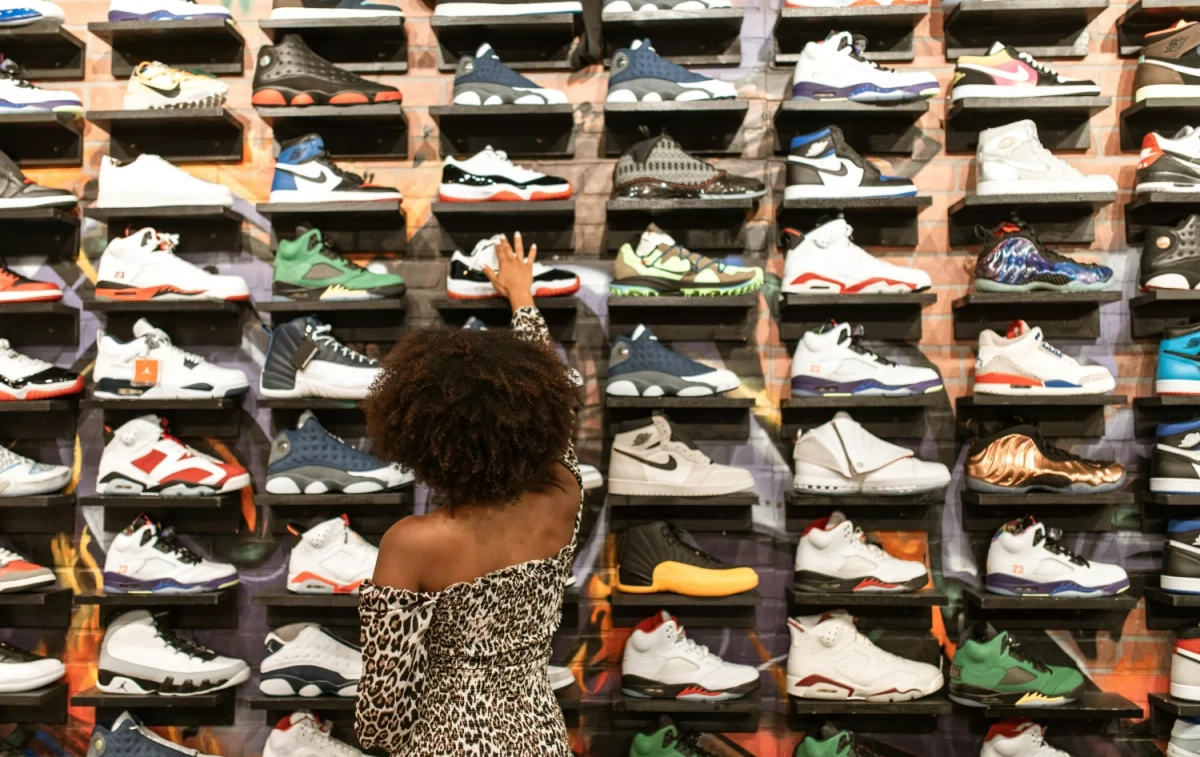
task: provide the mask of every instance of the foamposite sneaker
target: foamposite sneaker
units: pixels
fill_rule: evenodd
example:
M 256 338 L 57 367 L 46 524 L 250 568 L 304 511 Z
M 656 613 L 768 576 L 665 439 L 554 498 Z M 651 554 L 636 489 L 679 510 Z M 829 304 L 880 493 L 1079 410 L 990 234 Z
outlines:
M 977 172 L 977 195 L 1105 192 L 1116 192 L 1117 186 L 1112 177 L 1104 174 L 1085 175 L 1050 152 L 1039 141 L 1036 124 L 1030 119 L 980 131 L 976 154 Z
M 1057 749 L 1046 743 L 1044 739 L 1045 729 L 1029 720 L 1014 718 L 993 724 L 987 734 L 979 757 L 1072 757 L 1067 752 Z
M 364 177 L 346 170 L 334 163 L 326 150 L 323 139 L 313 132 L 281 143 L 270 193 L 270 203 L 320 203 L 327 202 L 400 201 L 403 197 L 398 189 L 373 184 Z
M 393 490 L 413 483 L 413 475 L 397 465 L 385 463 L 372 455 L 349 446 L 342 440 L 326 431 L 309 409 L 300 416 L 296 430 L 285 429 L 277 435 L 272 445 L 267 472 L 266 491 L 272 494 L 318 494 L 333 493 L 356 494 Z
M 536 83 L 505 66 L 489 43 L 483 43 L 473 55 L 465 55 L 460 59 L 454 80 L 453 104 L 470 106 L 567 104 L 568 100 L 565 93 L 556 89 L 539 87 Z
M 571 183 L 567 179 L 546 175 L 512 163 L 504 152 L 488 146 L 470 158 L 460 161 L 449 155 L 444 159 L 442 177 L 438 190 L 438 199 L 444 202 L 528 201 L 543 201 L 569 199 L 572 193 Z
M 856 245 L 852 240 L 853 229 L 842 217 L 824 223 L 806 234 L 787 227 L 782 233 L 786 254 L 782 292 L 799 294 L 895 294 L 924 291 L 932 285 L 930 275 L 919 269 L 892 264 L 877 258 Z
M 220 495 L 243 489 L 250 485 L 250 475 L 241 465 L 225 462 L 184 444 L 169 433 L 165 420 L 151 414 L 130 420 L 114 431 L 102 454 L 97 475 L 96 491 L 100 495 L 129 496 L 189 497 Z
M 950 482 L 950 472 L 944 464 L 917 459 L 912 451 L 875 437 L 845 412 L 839 411 L 831 421 L 812 429 L 799 432 L 793 452 L 795 467 L 793 483 L 795 492 L 822 495 L 874 495 L 902 496 L 944 489 Z
M 260 47 L 253 82 L 252 104 L 258 106 L 351 105 L 402 101 L 402 93 L 394 87 L 369 80 L 336 66 L 313 52 L 298 34 L 286 34 L 280 43 Z
M 223 656 L 192 641 L 178 637 L 147 610 L 133 610 L 120 615 L 108 623 L 101 647 L 96 688 L 108 694 L 155 694 L 184 697 L 205 694 L 233 687 L 249 679 L 251 670 L 245 661 Z
M 1190 494 L 1200 494 L 1200 419 L 1171 424 L 1159 424 L 1156 430 L 1157 442 L 1152 457 L 1152 475 L 1150 481 L 1150 490 L 1154 492 Z
M 714 702 L 740 698 L 760 688 L 759 673 L 754 666 L 729 664 L 689 637 L 676 619 L 664 610 L 638 624 L 626 642 L 622 660 L 621 688 L 624 693 L 632 697 Z
M 295 623 L 271 631 L 265 638 L 265 653 L 260 668 L 260 691 L 270 696 L 313 697 L 328 695 L 344 697 L 355 697 L 362 674 L 362 652 L 359 647 L 336 636 L 316 623 Z
M 115 536 L 106 554 L 103 579 L 105 592 L 116 594 L 192 594 L 216 591 L 237 585 L 240 579 L 233 565 L 209 560 L 194 552 L 176 540 L 173 529 L 163 527 L 146 514 L 141 514 L 128 526 Z
M 1200 326 L 1190 325 L 1165 330 L 1159 346 L 1156 373 L 1156 392 L 1161 395 L 1200 395 Z
M 972 707 L 995 705 L 1035 707 L 1055 706 L 1074 702 L 1082 693 L 1084 682 L 1083 674 L 1072 668 L 1048 665 L 1025 656 L 1019 649 L 1019 645 L 1004 631 L 998 632 L 988 624 L 980 624 L 968 629 L 961 638 L 952 661 L 950 679 L 950 700 Z
M 924 561 L 904 560 L 891 556 L 878 545 L 867 541 L 865 534 L 839 511 L 834 511 L 830 516 L 813 521 L 804 530 L 795 555 L 795 590 L 814 593 L 844 592 L 859 593 L 902 593 L 920 590 L 930 582 Z
M 1200 215 L 1192 214 L 1175 226 L 1148 226 L 1145 231 L 1141 258 L 1139 283 L 1142 289 L 1172 289 L 1179 290 L 1200 289 Z
M 96 300 L 134 302 L 167 301 L 249 301 L 249 290 L 246 281 L 241 276 L 216 274 L 178 257 L 174 252 L 179 242 L 179 235 L 162 233 L 148 227 L 111 239 L 100 258 L 95 293 Z
M 701 549 L 687 532 L 672 523 L 660 521 L 635 526 L 627 530 L 622 540 L 618 558 L 618 590 L 630 594 L 676 593 L 696 597 L 724 597 L 752 590 L 758 585 L 759 577 L 752 568 L 732 566 L 710 555 Z
M 143 726 L 135 716 L 126 710 L 112 724 L 111 729 L 99 724 L 94 725 L 86 757 L 122 757 L 126 755 L 137 754 L 149 757 L 214 757 L 171 742 Z
M 687 250 L 652 223 L 641 236 L 636 251 L 629 243 L 621 246 L 613 266 L 613 278 L 609 285 L 609 293 L 613 296 L 664 296 L 681 294 L 687 296 L 733 296 L 755 292 L 761 287 L 764 277 L 762 268 L 733 265 L 710 259 L 698 253 Z
M 217 366 L 196 355 L 174 346 L 166 333 L 150 324 L 144 319 L 139 319 L 133 326 L 134 339 L 123 343 L 103 331 L 98 332 L 96 360 L 93 373 L 94 397 L 107 399 L 136 398 L 148 400 L 179 399 L 200 399 L 238 396 L 249 391 L 249 381 L 241 369 Z
M 218 4 L 200 4 L 192 0 L 111 0 L 108 11 L 108 22 L 125 21 L 168 21 L 206 19 L 231 19 L 231 13 L 228 8 Z
M 831 321 L 819 329 L 806 332 L 799 341 L 792 361 L 792 395 L 797 396 L 903 396 L 941 392 L 944 388 L 940 374 L 933 368 L 898 364 L 873 352 L 862 344 L 863 327 Z
M 275 0 L 269 17 L 273 20 L 345 19 L 380 18 L 403 18 L 403 12 L 399 7 L 369 0 Z
M 1130 582 L 1126 571 L 1118 565 L 1087 560 L 1061 543 L 1062 533 L 1057 529 L 1050 529 L 1029 515 L 1022 519 L 1012 520 L 1000 527 L 992 538 L 988 553 L 986 587 L 989 592 L 1011 596 L 1094 597 L 1114 596 L 1128 590 Z
M 0 4 L 0 28 L 29 27 L 35 25 L 39 27 L 55 28 L 61 26 L 65 19 L 65 13 L 61 7 L 54 3 L 43 0 L 3 0 Z
M 1178 193 L 1195 192 L 1200 186 L 1200 130 L 1186 125 L 1172 137 L 1168 138 L 1156 132 L 1147 133 L 1143 139 L 1136 175 L 1135 193 L 1156 192 L 1167 192 Z
M 970 98 L 1016 98 L 1085 95 L 1100 95 L 1101 89 L 1095 82 L 1062 76 L 1048 66 L 1036 60 L 1029 54 L 995 41 L 986 56 L 960 56 L 956 62 L 951 97 L 952 101 Z
M 931 73 L 887 68 L 863 58 L 867 41 L 865 37 L 847 32 L 832 32 L 822 41 L 810 41 L 805 45 L 796 64 L 793 80 L 793 99 L 800 99 L 885 103 L 908 102 L 935 97 L 940 91 L 939 83 Z
M 79 96 L 73 92 L 62 90 L 48 90 L 35 86 L 28 81 L 29 75 L 12 59 L 0 59 L 0 115 L 6 115 L 41 112 L 56 112 L 71 113 L 82 118 L 83 107 Z
M 644 397 L 674 396 L 683 397 L 707 396 L 736 389 L 741 384 L 736 374 L 726 369 L 715 369 L 685 357 L 662 345 L 647 327 L 639 325 L 631 336 L 618 336 L 612 344 L 607 375 L 606 393 L 611 396 Z
M 78 201 L 75 195 L 67 190 L 55 189 L 42 186 L 27 178 L 13 160 L 0 151 L 0 209 L 8 209 L 38 207 L 75 207 Z
M 41 688 L 57 681 L 65 674 L 65 665 L 59 660 L 41 656 L 4 642 L 0 642 L 0 693 L 16 693 L 30 691 Z
M 705 199 L 753 199 L 765 196 L 766 188 L 762 181 L 732 175 L 706 162 L 687 154 L 678 143 L 665 133 L 636 143 L 621 155 L 614 169 L 612 199 L 667 199 L 682 198 Z
M 173 68 L 157 61 L 149 62 L 144 61 L 137 66 L 130 76 L 123 102 L 123 110 L 170 109 L 186 109 L 220 107 L 225 103 L 228 92 L 228 84 L 212 76 L 193 73 Z
M 1101 265 L 1077 262 L 1045 247 L 1038 238 L 1031 227 L 1018 220 L 1000 223 L 984 241 L 975 265 L 974 289 L 981 292 L 1026 292 L 1039 290 L 1062 292 L 1103 291 L 1113 284 L 1113 269 Z
M 1134 102 L 1155 98 L 1190 98 L 1200 96 L 1200 25 L 1195 21 L 1181 20 L 1169 28 L 1146 34 L 1134 78 Z
M 351 301 L 370 300 L 402 296 L 406 291 L 406 285 L 399 275 L 391 273 L 379 273 L 360 266 L 340 254 L 336 247 L 319 230 L 306 225 L 297 226 L 294 240 L 280 239 L 275 253 L 272 292 L 293 300 L 308 301 Z
M 365 398 L 381 369 L 378 361 L 343 345 L 331 333 L 331 327 L 310 316 L 298 318 L 272 329 L 266 360 L 260 379 L 260 391 L 263 396 L 273 398 L 293 398 L 314 397 L 360 400 Z
M 1102 366 L 1077 361 L 1046 342 L 1040 327 L 1031 327 L 1023 321 L 1015 321 L 1004 337 L 989 329 L 980 331 L 973 387 L 975 394 L 995 394 L 1017 396 L 1082 395 L 1105 394 L 1115 389 L 1115 377 Z
M 754 488 L 754 478 L 748 470 L 715 463 L 672 427 L 665 415 L 656 411 L 649 420 L 631 420 L 614 428 L 609 471 L 609 493 L 632 496 L 670 496 L 681 497 L 716 496 L 748 491 Z
M 791 142 L 787 162 L 785 201 L 818 198 L 890 197 L 915 196 L 918 190 L 910 179 L 884 175 L 870 162 L 864 159 L 846 143 L 842 131 L 835 125 L 793 138 Z
M 53 584 L 57 581 L 54 571 L 27 560 L 14 551 L 0 547 L 0 593 L 12 593 L 31 590 Z M 16 456 L 11 451 L 5 450 L 9 455 L 0 454 L 0 464 L 8 463 L 8 456 Z M 6 489 L 0 491 L 0 496 L 15 496 Z M 0 477 L 5 477 L 6 473 L 0 473 Z
M 689 71 L 660 57 L 647 38 L 633 41 L 629 47 L 615 50 L 612 56 L 606 101 L 612 103 L 687 101 L 736 98 L 738 92 L 733 84 Z
M 45 361 L 27 356 L 11 348 L 7 339 L 0 339 L 0 401 L 18 401 L 48 399 L 79 394 L 84 390 L 84 380 L 78 373 L 57 367 Z
M 965 479 L 968 490 L 989 493 L 1014 494 L 1041 491 L 1060 493 L 1102 493 L 1120 489 L 1126 481 L 1126 471 L 1120 463 L 1113 461 L 1096 461 L 1083 458 L 1048 444 L 1034 425 L 1018 425 L 990 435 L 976 437 L 970 445 L 965 466 Z
M 379 551 L 349 527 L 347 517 L 343 515 L 317 525 L 302 534 L 289 527 L 293 534 L 301 537 L 289 555 L 287 591 L 304 594 L 357 594 L 361 583 L 372 576 Z
M 469 256 L 456 251 L 452 255 L 447 283 L 447 296 L 452 299 L 486 299 L 500 296 L 484 271 L 485 265 L 495 271 L 499 269 L 496 251 L 504 238 L 502 234 L 478 241 Z M 535 261 L 533 265 L 531 291 L 533 297 L 569 296 L 580 289 L 579 275 L 569 271 L 549 267 Z

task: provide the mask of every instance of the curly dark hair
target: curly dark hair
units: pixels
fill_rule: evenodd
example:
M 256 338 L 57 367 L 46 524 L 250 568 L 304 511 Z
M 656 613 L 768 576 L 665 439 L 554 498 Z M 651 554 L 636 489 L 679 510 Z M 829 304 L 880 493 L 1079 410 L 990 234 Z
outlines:
M 481 331 L 439 327 L 417 330 L 401 339 L 382 362 L 382 370 L 363 405 L 373 454 L 411 469 L 417 479 L 452 506 L 511 502 L 532 489 L 567 448 L 573 433 L 578 394 L 566 367 L 551 349 L 501 330 Z

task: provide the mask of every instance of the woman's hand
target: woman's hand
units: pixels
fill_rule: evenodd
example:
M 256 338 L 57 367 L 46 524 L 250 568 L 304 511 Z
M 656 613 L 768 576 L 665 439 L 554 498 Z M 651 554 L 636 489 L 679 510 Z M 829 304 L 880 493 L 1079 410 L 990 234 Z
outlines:
M 532 295 L 533 267 L 537 253 L 536 245 L 531 246 L 528 257 L 525 256 L 522 237 L 519 231 L 514 234 L 515 247 L 509 243 L 507 236 L 503 237 L 496 251 L 499 271 L 494 271 L 485 264 L 483 270 L 499 294 L 507 298 L 513 311 L 523 307 L 532 307 L 534 303 Z

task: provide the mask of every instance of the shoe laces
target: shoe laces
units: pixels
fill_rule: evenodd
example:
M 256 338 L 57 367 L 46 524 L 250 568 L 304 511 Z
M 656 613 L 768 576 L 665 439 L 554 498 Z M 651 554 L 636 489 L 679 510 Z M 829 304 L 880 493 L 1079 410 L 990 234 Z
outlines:
M 340 251 L 334 243 L 323 235 L 319 235 L 320 245 L 316 252 L 328 259 L 341 263 L 351 270 L 363 270 L 361 266 L 349 259 L 343 256 Z
M 714 661 L 720 662 L 721 658 L 711 652 L 707 646 L 697 642 L 686 634 L 686 629 L 676 626 L 677 629 L 673 635 L 672 642 L 683 649 L 686 653 L 698 657 L 703 661 L 709 662 Z
M 861 325 L 856 325 L 851 328 L 848 339 L 843 339 L 838 343 L 848 342 L 847 347 L 858 354 L 873 360 L 883 365 L 888 366 L 895 365 L 895 363 L 865 347 L 862 343 L 865 331 Z
M 1055 69 L 1037 60 L 1027 52 L 1021 51 L 1017 53 L 1018 58 L 1039 72 L 1056 77 L 1061 75 Z
M 29 458 L 27 458 L 17 453 L 6 447 L 0 446 L 0 463 L 5 467 L 9 467 L 16 465 L 24 464 L 34 462 Z M 0 557 L 0 564 L 3 564 L 3 559 Z
M 218 656 L 216 652 L 191 640 L 182 638 L 170 630 L 162 627 L 158 622 L 159 616 L 155 615 L 154 621 L 156 636 L 167 646 L 190 657 L 196 658 L 206 661 L 210 661 Z
M 7 79 L 13 82 L 16 86 L 31 89 L 35 88 L 33 84 L 29 81 L 29 74 L 25 69 L 13 60 L 5 58 L 0 64 L 0 79 Z
M 691 266 L 693 275 L 709 267 L 715 267 L 718 272 L 724 272 L 726 267 L 724 262 L 711 259 L 698 252 L 692 251 L 680 245 L 676 244 L 665 248 L 661 245 L 654 249 L 660 253 L 659 261 L 673 257 L 687 261 Z
M 1027 657 L 1020 648 L 1020 643 L 1013 639 L 1011 635 L 1006 635 L 1002 652 L 1016 660 L 1028 664 L 1040 673 L 1048 673 L 1049 669 L 1047 665 L 1039 660 L 1034 659 Z
M 883 549 L 881 545 L 873 541 L 867 539 L 865 532 L 859 526 L 854 526 L 852 534 L 853 543 L 857 544 L 871 556 L 879 560 L 883 560 L 892 559 L 890 555 Z
M 668 429 L 670 437 L 659 444 L 661 448 L 681 455 L 690 461 L 704 465 L 711 464 L 711 458 L 698 449 L 690 437 L 679 430 L 668 425 Z
M 161 232 L 155 229 L 151 229 L 153 242 L 152 252 L 158 252 L 173 253 L 180 241 L 180 235 Z
M 483 152 L 489 153 L 495 161 L 504 164 L 513 177 L 519 180 L 529 180 L 541 175 L 537 172 L 519 165 L 515 164 L 509 159 L 506 151 L 496 149 L 488 145 Z
M 349 358 L 358 362 L 371 363 L 371 359 L 339 342 L 331 333 L 332 326 L 325 324 L 317 326 L 308 325 L 308 336 L 319 345 L 327 347 L 336 353 Z
M 188 367 L 193 367 L 206 361 L 200 356 L 173 345 L 167 333 L 157 329 L 145 335 L 145 343 L 149 349 L 163 349 L 174 355 L 179 355 Z M 164 435 L 166 435 L 165 426 L 164 427 Z M 161 419 L 164 424 L 166 419 Z
M 181 562 L 194 565 L 201 562 L 202 558 L 177 540 L 173 527 L 158 527 L 158 535 L 154 548 L 162 552 L 173 555 Z
M 322 150 L 314 159 L 318 161 L 332 173 L 343 180 L 348 185 L 354 185 L 361 186 L 370 184 L 373 179 L 374 174 L 370 172 L 365 172 L 361 175 L 343 168 L 334 162 L 326 150 Z M 191 3 L 195 0 L 187 0 Z
M 716 755 L 700 746 L 699 735 L 681 731 L 677 728 L 664 734 L 662 746 L 665 752 L 673 747 L 676 752 L 687 757 L 716 757 Z
M 5 566 L 12 562 L 23 561 L 26 560 L 22 555 L 15 551 L 0 546 L 0 566 Z
M 1064 557 L 1073 563 L 1085 567 L 1090 565 L 1089 561 L 1073 551 L 1060 542 L 1062 531 L 1056 528 L 1048 528 L 1044 527 L 1034 536 L 1033 543 L 1035 547 L 1041 544 L 1046 550 Z

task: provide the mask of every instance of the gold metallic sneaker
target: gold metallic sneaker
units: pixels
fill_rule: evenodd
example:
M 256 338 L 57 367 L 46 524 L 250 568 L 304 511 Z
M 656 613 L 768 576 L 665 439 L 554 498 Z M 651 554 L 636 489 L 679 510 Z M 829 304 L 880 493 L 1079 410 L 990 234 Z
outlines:
M 1127 477 L 1123 466 L 1117 462 L 1088 460 L 1054 447 L 1044 440 L 1034 425 L 1019 425 L 989 436 L 977 438 L 971 445 L 965 471 L 967 488 L 973 491 L 991 493 L 1025 493 L 1035 491 L 1093 493 L 1111 492 L 1122 487 Z

